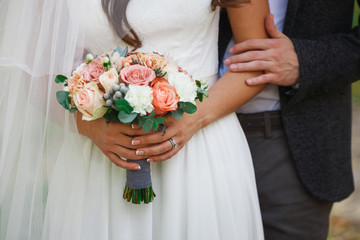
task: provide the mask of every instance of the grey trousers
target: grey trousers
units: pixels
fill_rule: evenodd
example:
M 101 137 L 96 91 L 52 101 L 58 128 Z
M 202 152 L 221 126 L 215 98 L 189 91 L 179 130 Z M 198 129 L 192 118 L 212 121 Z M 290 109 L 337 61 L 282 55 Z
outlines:
M 287 141 L 283 130 L 275 130 L 271 132 L 272 138 L 265 138 L 264 131 L 257 131 L 245 132 L 252 155 L 255 172 L 264 230 L 266 240 L 323 240 L 327 239 L 329 223 L 329 215 L 333 204 L 319 201 L 312 197 L 304 188 L 299 179 L 293 163 Z

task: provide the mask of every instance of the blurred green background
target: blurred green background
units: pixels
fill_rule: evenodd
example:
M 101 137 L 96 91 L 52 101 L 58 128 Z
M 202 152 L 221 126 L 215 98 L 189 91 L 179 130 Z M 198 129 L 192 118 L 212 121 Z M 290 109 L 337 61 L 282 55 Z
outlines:
M 360 143 L 360 80 L 352 84 L 353 100 L 352 139 L 352 161 L 355 184 L 355 192 L 348 198 L 338 203 L 335 203 L 331 214 L 330 225 L 330 231 L 328 240 L 360 240 L 360 147 L 359 149 Z M 357 26 L 359 22 L 360 9 L 356 1 L 356 3 L 353 21 L 353 26 Z

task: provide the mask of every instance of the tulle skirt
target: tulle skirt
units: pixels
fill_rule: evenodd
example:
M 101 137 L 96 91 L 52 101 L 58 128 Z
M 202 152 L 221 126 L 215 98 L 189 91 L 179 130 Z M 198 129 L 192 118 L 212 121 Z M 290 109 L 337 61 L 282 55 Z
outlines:
M 246 139 L 235 115 L 234 113 L 213 123 L 196 134 L 177 155 L 167 161 L 151 164 L 153 187 L 157 196 L 152 203 L 136 205 L 125 201 L 122 196 L 126 180 L 126 171 L 112 164 L 91 141 L 83 137 L 73 137 L 77 142 L 70 141 L 60 150 L 62 153 L 56 163 L 51 179 L 45 214 L 43 239 L 73 239 L 95 240 L 104 239 L 127 239 L 134 240 L 152 239 L 157 240 L 180 239 L 206 240 L 217 239 L 233 239 L 252 240 L 263 239 L 263 232 L 252 162 Z

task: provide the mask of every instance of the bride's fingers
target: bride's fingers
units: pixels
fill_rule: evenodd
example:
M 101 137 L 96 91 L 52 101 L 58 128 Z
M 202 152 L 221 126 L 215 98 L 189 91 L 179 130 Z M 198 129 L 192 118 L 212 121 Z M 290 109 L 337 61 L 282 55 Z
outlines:
M 163 142 L 176 135 L 176 134 L 178 130 L 176 127 L 168 127 L 165 134 L 164 135 L 162 131 L 146 135 L 140 136 L 138 136 L 132 139 L 131 143 L 132 147 L 136 147 L 137 148 L 150 145 L 153 144 L 159 144 Z
M 149 156 L 158 155 L 169 151 L 173 149 L 173 146 L 171 142 L 167 140 L 163 142 L 162 143 L 150 146 L 151 147 L 140 148 L 136 150 L 136 154 L 140 156 L 144 156 L 145 155 Z
M 182 147 L 177 147 L 175 148 L 174 148 L 169 151 L 162 154 L 156 156 L 152 156 L 148 158 L 148 162 L 157 162 L 164 161 L 169 159 L 178 153 L 178 152 L 181 148 Z
M 128 149 L 122 146 L 118 145 L 113 145 L 109 150 L 117 155 L 127 159 L 138 160 L 145 158 L 146 158 L 151 155 L 140 154 L 137 154 L 137 151 L 130 149 Z
M 134 163 L 128 162 L 120 158 L 119 156 L 112 152 L 108 152 L 105 154 L 116 166 L 129 170 L 140 170 L 140 165 L 136 163 Z

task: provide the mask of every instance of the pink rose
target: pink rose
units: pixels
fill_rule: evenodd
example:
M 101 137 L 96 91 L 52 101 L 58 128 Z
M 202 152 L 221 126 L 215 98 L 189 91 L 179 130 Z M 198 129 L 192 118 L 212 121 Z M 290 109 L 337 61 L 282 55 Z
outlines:
M 153 101 L 152 103 L 154 107 L 156 112 L 156 116 L 160 116 L 170 111 L 175 111 L 178 107 L 178 103 L 180 99 L 181 98 L 177 95 L 175 87 L 169 84 L 169 83 L 166 79 L 162 78 L 156 78 L 151 84 L 153 92 Z
M 82 119 L 88 121 L 97 119 L 103 117 L 107 110 L 108 109 L 103 106 L 105 102 L 103 98 L 103 92 L 100 91 L 96 83 L 92 82 L 86 84 L 82 90 L 80 90 L 73 95 L 73 99 L 75 104 L 77 108 L 83 115 Z
M 124 67 L 120 72 L 120 73 L 121 78 L 125 83 L 139 86 L 148 86 L 150 82 L 154 80 L 156 76 L 155 72 L 149 68 L 136 64 L 137 65 L 132 65 Z
M 96 58 L 90 63 L 84 66 L 83 73 L 84 78 L 85 82 L 95 82 L 97 85 L 99 82 L 99 76 L 105 72 L 105 69 L 103 65 L 103 61 L 102 58 Z

